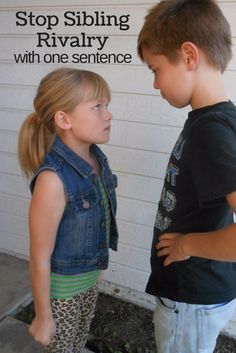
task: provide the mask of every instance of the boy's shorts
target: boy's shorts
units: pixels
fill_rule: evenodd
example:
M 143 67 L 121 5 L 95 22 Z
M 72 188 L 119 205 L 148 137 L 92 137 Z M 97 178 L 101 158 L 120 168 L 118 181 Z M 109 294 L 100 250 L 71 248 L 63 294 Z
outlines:
M 176 302 L 165 298 L 157 298 L 157 305 L 154 314 L 155 335 L 157 348 L 158 353 L 213 353 L 216 344 L 216 340 L 220 332 L 232 317 L 236 308 L 236 299 L 232 300 L 231 302 L 211 305 L 199 305 Z

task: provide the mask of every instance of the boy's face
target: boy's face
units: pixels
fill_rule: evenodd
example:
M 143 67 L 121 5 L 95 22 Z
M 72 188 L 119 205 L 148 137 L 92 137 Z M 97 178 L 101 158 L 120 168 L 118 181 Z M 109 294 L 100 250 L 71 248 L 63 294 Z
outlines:
M 175 106 L 173 107 L 181 108 L 191 104 L 192 92 L 193 85 L 191 71 L 187 70 L 186 64 L 180 53 L 180 56 L 175 63 L 171 63 L 165 55 L 158 54 L 154 54 L 147 49 L 148 48 L 143 48 L 143 52 L 142 50 L 144 60 L 154 75 L 154 88 L 160 90 L 162 97 L 168 101 L 170 105 Z

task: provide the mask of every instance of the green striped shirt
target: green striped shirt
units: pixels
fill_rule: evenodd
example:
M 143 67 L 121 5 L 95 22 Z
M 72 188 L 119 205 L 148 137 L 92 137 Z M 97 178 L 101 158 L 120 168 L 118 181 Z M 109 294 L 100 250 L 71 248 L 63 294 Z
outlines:
M 95 270 L 97 271 L 94 271 L 77 275 L 61 275 L 53 273 L 51 275 L 51 297 L 54 298 L 61 298 L 59 299 L 69 298 L 74 296 L 80 292 L 81 292 L 95 285 L 98 279 L 100 270 Z
M 93 271 L 81 274 L 73 275 L 62 275 L 51 273 L 51 298 L 55 298 L 62 299 L 69 298 L 74 296 L 80 292 L 92 287 L 97 283 L 100 271 L 96 270 L 97 271 Z M 105 212 L 106 232 L 107 242 L 109 242 L 110 229 L 111 217 L 109 200 L 106 191 L 100 178 L 99 179 L 99 185 L 102 196 L 103 203 Z
M 103 203 L 105 212 L 106 232 L 107 241 L 109 242 L 110 231 L 111 217 L 111 213 L 109 200 L 105 189 L 103 184 L 100 178 L 99 179 L 99 185 L 102 196 Z

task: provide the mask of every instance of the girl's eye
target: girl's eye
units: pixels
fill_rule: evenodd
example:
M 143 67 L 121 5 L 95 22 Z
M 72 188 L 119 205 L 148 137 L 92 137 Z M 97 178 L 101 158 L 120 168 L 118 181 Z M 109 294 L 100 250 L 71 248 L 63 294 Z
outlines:
M 107 109 L 107 108 L 109 104 L 110 103 L 105 104 L 99 103 L 95 105 L 94 108 L 96 110 L 98 110 Z
M 94 107 L 94 109 L 99 110 L 101 108 L 101 104 L 96 104 Z
M 109 102 L 105 103 L 107 102 L 102 102 L 98 103 L 96 105 L 96 103 L 92 106 L 92 110 L 93 109 L 97 111 L 102 111 L 103 109 L 107 109 L 107 108 L 109 104 Z

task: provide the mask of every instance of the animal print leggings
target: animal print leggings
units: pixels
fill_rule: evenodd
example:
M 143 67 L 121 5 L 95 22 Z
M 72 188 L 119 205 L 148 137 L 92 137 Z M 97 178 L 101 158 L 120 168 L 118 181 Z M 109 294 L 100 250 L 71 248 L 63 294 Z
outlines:
M 51 301 L 53 316 L 56 323 L 56 333 L 53 337 L 48 345 L 44 347 L 44 353 L 79 353 L 86 343 L 89 331 L 91 321 L 93 317 L 98 295 L 98 287 L 94 286 L 86 290 L 71 298 L 65 299 L 58 299 L 52 298 Z

